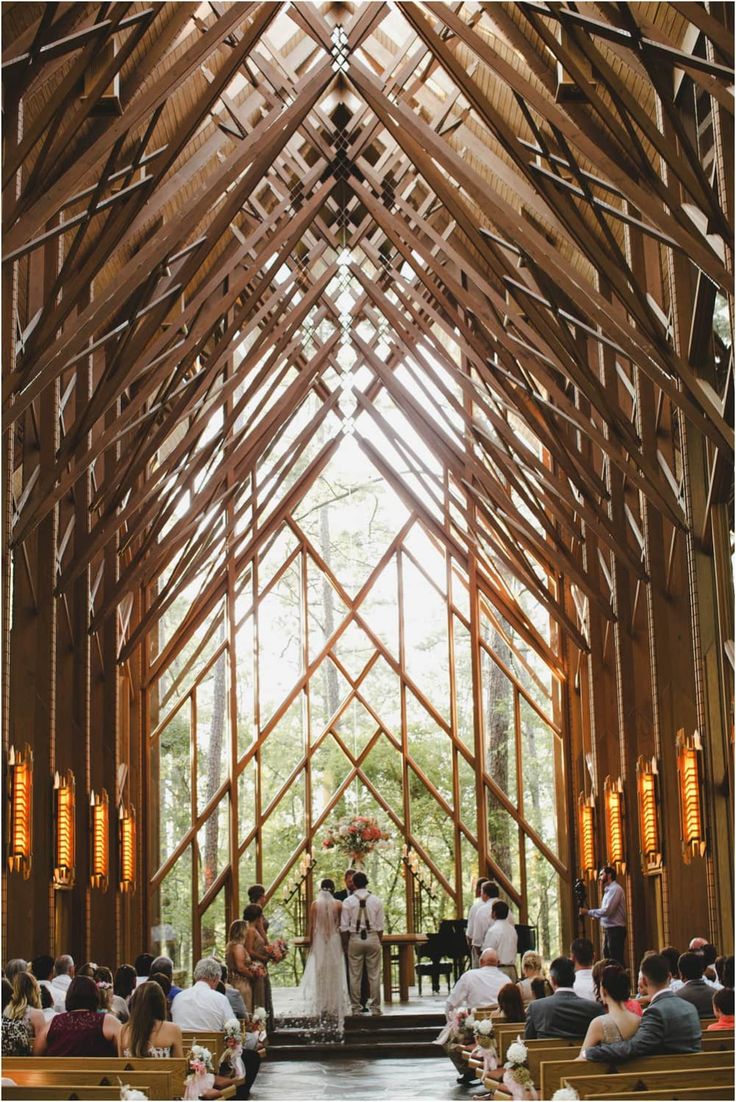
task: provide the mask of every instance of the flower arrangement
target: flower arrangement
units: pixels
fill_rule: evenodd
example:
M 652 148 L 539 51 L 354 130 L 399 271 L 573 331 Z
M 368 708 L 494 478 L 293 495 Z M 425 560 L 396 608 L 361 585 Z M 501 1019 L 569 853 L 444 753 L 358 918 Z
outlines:
M 477 1019 L 473 1016 L 472 1028 L 475 1045 L 471 1055 L 482 1060 L 483 1066 L 483 1076 L 487 1075 L 490 1071 L 495 1070 L 498 1065 L 496 1054 L 493 1023 L 490 1018 Z
M 456 1043 L 467 1044 L 474 1040 L 474 1027 L 476 1020 L 471 1009 L 461 1008 L 454 1013 L 452 1017 L 453 1036 L 452 1038 Z
M 251 1017 L 254 1022 L 261 1022 L 264 1026 L 268 1018 L 268 1013 L 266 1009 L 262 1007 L 256 1007 L 252 1013 Z
M 537 1096 L 531 1075 L 527 1066 L 528 1049 L 518 1036 L 516 1042 L 511 1043 L 506 1052 L 505 1070 L 502 1082 L 513 1098 L 521 1100 L 529 1099 L 536 1100 Z
M 577 1102 L 580 1097 L 576 1090 L 570 1087 L 562 1087 L 553 1093 L 552 1098 L 552 1102 Z
M 288 950 L 288 943 L 281 939 L 276 939 L 266 946 L 266 952 L 270 960 L 275 963 L 279 963 L 286 957 Z
M 226 1049 L 223 1062 L 229 1066 L 232 1077 L 240 1079 L 245 1077 L 245 1069 L 242 1057 L 243 1041 L 241 1024 L 235 1017 L 226 1021 L 224 1025 L 224 1038 Z
M 126 1085 L 121 1085 L 120 1097 L 123 1102 L 139 1102 L 139 1100 L 147 1100 L 148 1096 L 144 1092 Z
M 194 1044 L 190 1051 L 187 1066 L 188 1073 L 185 1082 L 185 1091 L 183 1098 L 187 1100 L 199 1099 L 204 1092 L 212 1089 L 214 1082 L 213 1060 L 211 1051 L 205 1047 Z
M 362 861 L 366 857 L 382 842 L 389 840 L 390 835 L 383 831 L 375 818 L 358 815 L 341 821 L 335 826 L 330 828 L 322 843 L 324 849 L 336 849 L 350 858 L 355 863 Z

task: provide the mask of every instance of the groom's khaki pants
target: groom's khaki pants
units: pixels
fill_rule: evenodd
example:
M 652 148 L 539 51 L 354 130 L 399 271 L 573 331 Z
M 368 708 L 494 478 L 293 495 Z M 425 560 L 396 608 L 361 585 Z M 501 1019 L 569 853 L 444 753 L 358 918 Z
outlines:
M 381 1002 L 380 988 L 381 970 L 381 945 L 378 935 L 375 931 L 369 931 L 364 941 L 359 934 L 351 933 L 348 948 L 351 1008 L 353 1013 L 358 1013 L 360 1009 L 361 978 L 364 964 L 366 968 L 370 995 L 369 1002 L 371 1009 L 379 1009 Z

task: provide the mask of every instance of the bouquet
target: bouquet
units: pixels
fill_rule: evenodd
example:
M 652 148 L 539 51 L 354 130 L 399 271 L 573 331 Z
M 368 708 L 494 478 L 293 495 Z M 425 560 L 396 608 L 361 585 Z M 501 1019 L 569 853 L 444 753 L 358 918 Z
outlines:
M 266 946 L 266 952 L 270 959 L 275 963 L 279 963 L 286 957 L 288 950 L 288 945 L 283 939 L 276 939 Z
M 267 976 L 267 971 L 265 965 L 260 962 L 252 962 L 248 967 L 248 971 L 251 978 L 257 979 Z
M 214 1076 L 212 1054 L 208 1048 L 194 1044 L 191 1049 L 188 1060 L 187 1068 L 188 1072 L 185 1082 L 185 1091 L 183 1098 L 187 1100 L 195 1100 L 200 1098 L 203 1092 L 211 1090 L 214 1084 Z
M 475 1046 L 472 1055 L 482 1060 L 484 1077 L 498 1066 L 495 1047 L 493 1023 L 491 1019 L 474 1019 L 472 1028 L 475 1042 Z
M 224 1038 L 226 1050 L 222 1063 L 229 1066 L 231 1076 L 237 1079 L 245 1078 L 245 1069 L 242 1054 L 243 1050 L 241 1024 L 235 1017 L 226 1021 L 224 1025 Z
M 371 853 L 381 842 L 388 841 L 390 836 L 382 830 L 375 818 L 359 815 L 341 821 L 334 827 L 330 828 L 322 843 L 323 848 L 328 849 L 334 848 L 349 857 L 352 862 L 357 863 L 361 861 Z
M 513 1098 L 521 1100 L 527 1099 L 536 1100 L 537 1096 L 531 1075 L 527 1066 L 528 1052 L 527 1048 L 518 1036 L 516 1041 L 509 1045 L 506 1054 L 505 1070 L 502 1082 Z

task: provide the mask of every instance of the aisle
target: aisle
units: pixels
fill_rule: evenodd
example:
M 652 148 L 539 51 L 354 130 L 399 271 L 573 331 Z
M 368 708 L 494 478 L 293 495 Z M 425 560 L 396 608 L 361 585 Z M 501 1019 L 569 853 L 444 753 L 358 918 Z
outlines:
M 418 1102 L 428 1099 L 447 1101 L 472 1098 L 469 1088 L 456 1085 L 456 1071 L 445 1056 L 416 1062 L 391 1059 L 332 1059 L 328 1062 L 306 1061 L 264 1062 L 252 1091 L 253 1102 L 284 1100 L 291 1102 L 310 1102 L 314 1100 L 384 1102 L 388 1100 L 410 1100 Z

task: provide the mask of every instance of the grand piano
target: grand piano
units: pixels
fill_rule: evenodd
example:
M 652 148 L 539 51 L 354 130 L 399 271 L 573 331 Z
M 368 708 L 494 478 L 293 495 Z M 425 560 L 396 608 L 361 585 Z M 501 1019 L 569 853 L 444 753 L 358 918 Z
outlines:
M 467 919 L 455 919 L 441 921 L 438 932 L 428 934 L 428 940 L 416 946 L 417 964 L 415 969 L 419 995 L 421 995 L 422 978 L 428 975 L 431 979 L 433 993 L 439 993 L 441 976 L 445 978 L 449 992 L 452 983 L 456 982 L 469 965 L 470 959 L 466 936 Z M 521 955 L 528 950 L 536 948 L 536 927 L 517 923 L 516 928 L 518 936 L 517 952 Z M 422 963 L 422 958 L 428 958 L 428 963 Z

